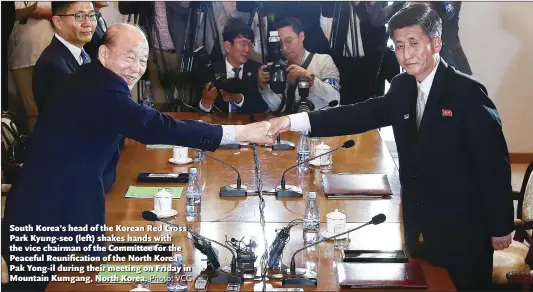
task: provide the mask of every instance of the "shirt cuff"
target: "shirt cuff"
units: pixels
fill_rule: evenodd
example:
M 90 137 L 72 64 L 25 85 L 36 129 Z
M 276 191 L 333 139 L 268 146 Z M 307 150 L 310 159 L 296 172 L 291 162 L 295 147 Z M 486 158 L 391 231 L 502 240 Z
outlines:
M 301 113 L 300 113 L 288 115 L 290 122 L 291 131 L 303 132 L 304 131 L 310 132 L 311 128 L 310 122 L 308 114 L 309 113 L 303 112 Z
M 243 98 L 240 103 L 233 103 L 238 107 L 242 107 L 242 106 L 244 102 L 244 96 L 243 94 Z
M 205 112 L 210 112 L 212 108 L 212 106 L 208 108 L 207 109 L 204 105 L 203 107 L 201 100 L 199 103 L 199 105 L 200 109 Z
M 236 136 L 236 129 L 235 125 L 221 125 L 222 129 L 222 137 L 220 145 L 232 144 L 238 142 L 235 140 Z

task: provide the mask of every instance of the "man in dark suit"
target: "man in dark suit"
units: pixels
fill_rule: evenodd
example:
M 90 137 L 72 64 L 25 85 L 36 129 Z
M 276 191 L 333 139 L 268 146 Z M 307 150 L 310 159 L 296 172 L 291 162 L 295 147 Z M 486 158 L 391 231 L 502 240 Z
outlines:
M 91 61 L 87 54 L 83 49 L 84 45 L 91 40 L 94 32 L 97 18 L 97 14 L 94 10 L 91 2 L 62 2 L 56 1 L 52 3 L 52 19 L 54 26 L 55 34 L 50 44 L 43 52 L 37 61 L 33 73 L 32 88 L 39 112 L 42 112 L 52 93 L 58 84 L 62 84 L 67 76 L 77 70 L 80 65 L 88 63 Z
M 75 72 L 80 66 L 91 62 L 91 58 L 84 49 L 84 45 L 91 40 L 97 21 L 98 14 L 94 10 L 91 2 L 66 2 L 56 1 L 52 3 L 52 10 L 54 26 L 56 33 L 49 46 L 43 51 L 36 64 L 33 73 L 33 92 L 39 111 L 41 113 L 53 97 L 53 93 L 57 86 L 61 86 L 65 81 L 67 76 Z M 116 177 L 115 167 L 119 159 L 120 151 L 117 147 L 115 154 L 111 159 L 103 174 L 104 186 L 106 193 L 112 186 Z
M 213 151 L 221 144 L 238 142 L 273 143 L 266 135 L 271 123 L 263 122 L 246 125 L 213 125 L 191 120 L 176 120 L 153 109 L 132 101 L 130 91 L 145 71 L 149 52 L 147 40 L 142 31 L 135 26 L 127 24 L 117 24 L 109 27 L 99 51 L 99 60 L 82 67 L 68 77 L 37 121 L 29 150 L 19 181 L 14 184 L 6 201 L 2 237 L 2 256 L 11 267 L 29 263 L 21 257 L 37 256 L 34 266 L 47 267 L 58 262 L 46 256 L 67 256 L 67 252 L 37 251 L 26 251 L 21 247 L 29 244 L 15 240 L 34 235 L 43 238 L 47 236 L 72 236 L 92 234 L 97 237 L 104 234 L 103 229 L 95 231 L 91 229 L 105 224 L 105 202 L 102 172 L 118 145 L 119 136 L 123 135 L 142 143 L 178 145 Z M 9 282 L 7 289 L 32 291 L 45 289 L 50 278 L 32 278 L 23 278 Z M 63 247 L 86 247 L 92 243 L 72 239 L 66 242 L 38 242 L 30 240 L 31 245 L 43 248 L 47 244 Z M 10 270 L 11 276 L 50 276 L 54 271 L 42 272 Z M 88 231 L 71 231 L 68 226 L 93 227 Z M 86 254 L 97 257 L 104 254 L 91 248 Z M 48 226 L 58 230 L 37 230 L 36 225 Z M 10 245 L 21 246 L 20 252 L 10 249 Z M 92 246 L 105 244 L 97 240 Z M 32 226 L 27 229 L 15 229 L 24 226 Z
M 218 89 L 211 83 L 206 84 L 202 92 L 202 97 L 199 103 L 199 108 L 204 111 L 210 112 L 214 106 L 219 110 L 223 112 L 244 113 L 263 113 L 268 110 L 268 106 L 264 101 L 259 91 L 257 74 L 261 64 L 249 59 L 253 51 L 255 37 L 252 29 L 239 19 L 229 20 L 223 31 L 224 47 L 226 51 L 226 57 L 224 61 L 213 63 L 213 70 L 215 74 L 225 73 L 227 80 L 241 79 L 233 83 L 239 93 L 235 92 L 231 93 L 222 89 Z
M 426 256 L 432 264 L 445 267 L 459 290 L 486 290 L 491 285 L 493 250 L 506 248 L 510 245 L 513 226 L 513 207 L 509 156 L 498 113 L 484 86 L 474 79 L 450 67 L 440 58 L 442 23 L 436 12 L 424 4 L 413 4 L 403 9 L 390 19 L 388 30 L 395 44 L 396 56 L 400 64 L 406 71 L 393 79 L 389 92 L 382 97 L 370 99 L 365 102 L 317 112 L 296 114 L 272 120 L 272 132 L 297 131 L 310 130 L 312 136 L 336 136 L 363 132 L 373 129 L 392 125 L 399 155 L 405 245 L 407 252 L 414 256 Z M 420 233 L 423 237 L 425 254 L 417 254 Z
M 84 49 L 92 60 L 96 60 L 98 55 L 98 49 L 102 42 L 103 36 L 107 28 L 107 25 L 105 21 L 100 12 L 100 9 L 109 6 L 109 1 L 93 1 L 94 10 L 98 13 L 97 18 L 95 29 L 93 36 L 90 42 L 89 42 L 84 45 Z

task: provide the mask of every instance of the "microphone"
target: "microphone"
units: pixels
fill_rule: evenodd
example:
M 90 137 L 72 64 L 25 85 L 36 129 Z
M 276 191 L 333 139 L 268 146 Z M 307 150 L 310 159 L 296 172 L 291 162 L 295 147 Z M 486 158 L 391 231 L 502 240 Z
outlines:
M 303 193 L 301 188 L 297 186 L 286 185 L 285 176 L 286 172 L 298 166 L 320 157 L 329 154 L 342 148 L 352 148 L 356 143 L 352 140 L 348 140 L 341 145 L 334 149 L 329 151 L 305 160 L 290 167 L 283 172 L 280 185 L 276 187 L 275 193 L 277 197 L 302 197 Z
M 232 249 L 226 245 L 212 239 L 207 238 L 199 234 L 193 230 L 187 230 L 192 235 L 194 242 L 194 246 L 207 256 L 209 261 L 214 269 L 214 270 L 211 276 L 211 282 L 216 283 L 242 283 L 243 279 L 242 275 L 238 275 L 237 269 L 236 256 Z M 217 256 L 211 245 L 203 242 L 214 243 L 223 247 L 230 251 L 232 258 L 231 265 L 229 268 L 230 272 L 223 271 L 229 269 L 226 267 L 220 267 Z M 150 211 L 143 211 L 142 216 L 145 220 L 154 222 L 159 221 L 174 227 L 183 228 L 182 226 L 161 219 L 154 213 Z
M 317 111 L 320 110 L 324 109 L 328 107 L 336 107 L 339 103 L 339 101 L 335 100 L 333 100 L 329 102 L 328 105 L 325 106 L 318 109 L 317 110 Z
M 237 180 L 235 185 L 226 185 L 221 187 L 219 195 L 222 197 L 243 197 L 247 196 L 247 186 L 241 184 L 241 177 L 239 172 L 235 167 L 224 161 L 216 157 L 211 156 L 210 154 L 204 153 L 205 156 L 222 163 L 227 166 L 233 169 L 237 174 Z
M 308 248 L 319 244 L 325 241 L 330 240 L 345 234 L 355 231 L 371 224 L 376 225 L 383 223 L 386 219 L 385 215 L 381 213 L 375 216 L 368 222 L 362 225 L 344 232 L 328 237 L 322 239 L 311 244 L 305 246 L 299 249 L 293 253 L 290 264 L 290 268 L 285 271 L 286 277 L 284 277 L 282 281 L 283 285 L 316 286 L 317 284 L 317 275 L 315 272 L 304 269 L 296 269 L 295 259 L 295 255 L 300 252 Z
M 203 112 L 200 110 L 186 103 L 182 100 L 180 98 L 176 98 L 172 101 L 176 101 L 177 103 L 182 105 L 196 112 L 206 116 L 215 120 L 224 125 L 228 125 L 228 123 L 223 121 L 222 120 L 211 115 Z M 240 149 L 242 144 L 238 143 L 233 143 L 229 144 L 220 145 L 218 149 Z

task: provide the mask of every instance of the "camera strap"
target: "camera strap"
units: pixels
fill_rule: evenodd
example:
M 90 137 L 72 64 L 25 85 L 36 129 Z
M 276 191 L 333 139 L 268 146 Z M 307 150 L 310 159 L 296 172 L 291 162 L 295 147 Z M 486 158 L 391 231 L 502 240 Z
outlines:
M 289 113 L 293 113 L 293 108 L 296 95 L 297 85 L 298 84 L 297 80 L 295 80 L 290 82 L 287 91 L 287 96 L 286 100 L 287 106 L 285 112 Z M 304 62 L 301 66 L 303 69 L 307 69 L 313 58 L 315 54 L 316 53 L 310 53 Z M 280 109 L 283 109 L 284 103 L 283 99 L 281 104 Z

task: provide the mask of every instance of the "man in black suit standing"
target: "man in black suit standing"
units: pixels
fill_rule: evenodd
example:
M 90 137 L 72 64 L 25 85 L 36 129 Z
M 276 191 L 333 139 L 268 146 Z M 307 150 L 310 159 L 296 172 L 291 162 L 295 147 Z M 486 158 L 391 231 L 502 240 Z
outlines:
M 84 49 L 84 45 L 92 39 L 98 18 L 98 13 L 94 10 L 91 2 L 68 2 L 54 1 L 52 5 L 53 22 L 56 33 L 50 44 L 43 52 L 36 63 L 33 75 L 33 93 L 40 113 L 46 106 L 54 96 L 54 90 L 65 81 L 67 76 L 75 72 L 80 66 L 92 62 L 91 58 Z M 120 150 L 117 148 L 113 157 L 109 162 L 103 175 L 104 187 L 106 193 L 112 186 L 116 177 L 116 164 L 119 160 Z
M 213 64 L 215 73 L 224 73 L 228 79 L 233 78 L 242 80 L 242 82 L 235 82 L 234 84 L 241 88 L 241 93 L 231 93 L 222 89 L 218 89 L 211 83 L 206 84 L 202 92 L 202 97 L 199 103 L 199 108 L 206 112 L 210 112 L 214 106 L 222 112 L 243 113 L 263 113 L 268 110 L 268 106 L 263 99 L 259 91 L 258 80 L 257 74 L 261 64 L 249 59 L 253 51 L 255 36 L 252 29 L 239 19 L 233 19 L 228 21 L 223 32 L 224 49 L 226 50 L 226 57 L 224 61 L 218 62 Z
M 100 9 L 109 6 L 109 1 L 93 1 L 94 10 L 98 13 L 97 16 L 97 20 L 95 30 L 92 38 L 90 42 L 89 42 L 84 45 L 84 49 L 90 57 L 93 60 L 97 59 L 99 46 L 101 45 L 104 34 L 107 29 L 107 25 L 105 21 L 100 12 Z
M 90 58 L 83 48 L 84 45 L 91 40 L 95 29 L 97 18 L 97 14 L 94 10 L 91 2 L 66 2 L 54 1 L 52 4 L 52 19 L 55 31 L 55 34 L 50 44 L 43 52 L 37 61 L 33 74 L 32 88 L 39 112 L 41 113 L 57 85 L 64 81 L 66 76 L 71 74 L 77 70 L 79 66 L 91 62 Z
M 490 286 L 492 278 L 493 250 L 507 248 L 512 240 L 513 212 L 510 164 L 508 151 L 499 115 L 484 86 L 471 77 L 450 67 L 440 58 L 442 22 L 437 13 L 428 6 L 421 4 L 413 4 L 401 10 L 390 19 L 388 26 L 389 34 L 394 41 L 397 60 L 406 72 L 395 77 L 387 94 L 382 97 L 370 99 L 362 103 L 310 113 L 301 113 L 271 120 L 272 124 L 271 135 L 277 132 L 310 130 L 310 136 L 335 136 L 358 133 L 386 126 L 393 125 L 400 161 L 400 179 L 402 187 L 402 207 L 406 250 L 412 256 L 426 256 L 432 264 L 445 267 L 459 290 L 486 290 Z M 422 234 L 424 249 L 418 249 L 420 234 Z

